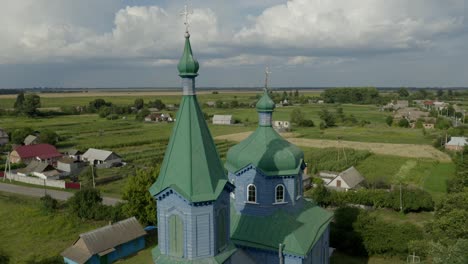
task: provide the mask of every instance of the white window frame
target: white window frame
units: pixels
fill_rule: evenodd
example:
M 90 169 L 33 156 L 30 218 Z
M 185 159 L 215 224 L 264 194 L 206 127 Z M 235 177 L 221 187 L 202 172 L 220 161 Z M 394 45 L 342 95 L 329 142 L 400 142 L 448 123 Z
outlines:
M 247 185 L 246 202 L 246 203 L 253 204 L 258 204 L 257 201 L 257 188 L 254 184 L 250 184 L 248 185 Z M 249 201 L 249 189 L 250 187 L 254 187 L 255 201 Z
M 275 203 L 274 201 L 275 206 L 277 204 L 285 204 L 288 202 L 285 202 L 285 186 L 282 184 L 278 184 L 277 186 L 276 184 L 274 195 Z M 277 193 L 279 187 L 282 187 L 283 196 L 282 200 L 278 200 Z

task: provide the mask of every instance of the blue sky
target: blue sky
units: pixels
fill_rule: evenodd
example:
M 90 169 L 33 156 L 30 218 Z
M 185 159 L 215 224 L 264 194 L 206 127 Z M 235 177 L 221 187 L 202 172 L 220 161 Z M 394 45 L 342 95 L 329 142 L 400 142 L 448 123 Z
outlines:
M 468 86 L 468 43 L 467 2 L 463 0 L 289 0 L 240 0 L 236 1 L 194 0 L 189 2 L 195 11 L 191 19 L 192 48 L 201 65 L 198 86 L 247 87 L 261 86 L 265 67 L 270 66 L 272 73 L 272 86 L 300 86 L 311 87 L 334 86 L 406 86 L 435 87 Z M 186 2 L 177 0 L 17 0 L 4 2 L 0 14 L 0 88 L 43 87 L 173 87 L 180 85 L 175 65 L 183 49 L 184 24 L 180 13 Z

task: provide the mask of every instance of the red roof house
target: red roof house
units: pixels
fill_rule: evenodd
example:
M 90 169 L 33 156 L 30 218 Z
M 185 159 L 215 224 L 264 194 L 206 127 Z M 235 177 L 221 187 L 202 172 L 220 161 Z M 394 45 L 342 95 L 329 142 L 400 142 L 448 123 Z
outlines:
M 45 161 L 49 163 L 53 163 L 63 156 L 53 145 L 47 144 L 37 144 L 35 145 L 19 146 L 13 150 L 10 154 L 10 159 L 12 163 L 18 163 L 22 162 L 24 163 L 28 163 L 32 160 L 38 160 Z

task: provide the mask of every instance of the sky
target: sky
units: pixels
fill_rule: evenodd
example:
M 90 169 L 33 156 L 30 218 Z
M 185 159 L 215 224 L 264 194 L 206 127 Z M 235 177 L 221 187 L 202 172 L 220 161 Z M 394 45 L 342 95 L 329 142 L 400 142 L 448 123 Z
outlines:
M 197 82 L 199 87 L 260 87 L 264 81 L 265 66 L 271 67 L 271 87 L 335 87 L 339 86 L 418 87 L 468 87 L 468 1 L 462 0 L 244 0 L 229 1 L 208 0 L 193 0 L 188 2 L 194 12 L 190 17 L 191 42 L 194 54 L 201 66 Z M 156 87 L 178 87 L 180 83 L 176 67 L 178 60 L 182 54 L 185 28 L 184 19 L 180 14 L 187 2 L 180 0 L 3 0 L 0 12 L 0 88 L 61 87 L 73 88 Z

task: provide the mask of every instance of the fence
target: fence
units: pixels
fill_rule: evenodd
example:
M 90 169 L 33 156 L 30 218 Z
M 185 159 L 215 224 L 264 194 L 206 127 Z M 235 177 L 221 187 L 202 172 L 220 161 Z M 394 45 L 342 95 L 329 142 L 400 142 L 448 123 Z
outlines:
M 81 187 L 80 183 L 69 182 L 65 182 L 65 188 L 68 189 L 81 189 Z
M 64 189 L 66 188 L 65 183 L 65 181 L 59 180 L 46 180 L 34 177 L 22 176 L 13 173 L 9 174 L 7 172 L 7 179 L 10 179 L 16 181 L 35 185 L 39 185 L 43 186 L 59 188 Z

